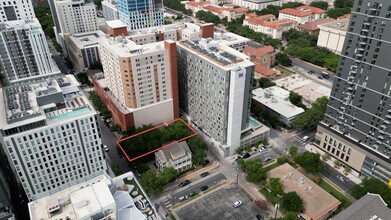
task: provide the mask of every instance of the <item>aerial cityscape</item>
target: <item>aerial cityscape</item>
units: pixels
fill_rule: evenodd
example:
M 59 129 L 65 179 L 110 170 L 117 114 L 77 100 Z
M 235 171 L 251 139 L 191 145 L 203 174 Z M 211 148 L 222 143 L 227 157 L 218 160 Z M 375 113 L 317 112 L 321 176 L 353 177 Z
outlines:
M 0 220 L 252 220 L 391 220 L 391 60 L 387 54 L 391 52 L 391 0 L 78 0 L 0 0 Z

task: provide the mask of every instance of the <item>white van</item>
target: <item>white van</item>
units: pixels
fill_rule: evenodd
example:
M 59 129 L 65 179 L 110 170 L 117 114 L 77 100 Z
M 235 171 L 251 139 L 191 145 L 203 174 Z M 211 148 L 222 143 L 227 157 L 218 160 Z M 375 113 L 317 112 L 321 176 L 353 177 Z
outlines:
M 301 139 L 305 142 L 310 138 L 307 136 L 305 136 Z

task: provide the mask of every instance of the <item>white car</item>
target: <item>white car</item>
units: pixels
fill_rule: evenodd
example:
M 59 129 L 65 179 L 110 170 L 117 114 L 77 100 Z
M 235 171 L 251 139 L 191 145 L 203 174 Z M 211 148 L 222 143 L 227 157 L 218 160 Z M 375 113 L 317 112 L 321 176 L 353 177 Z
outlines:
M 337 175 L 337 178 L 343 182 L 345 182 L 345 178 L 339 175 Z
M 236 200 L 233 204 L 233 208 L 234 206 L 235 208 L 240 206 L 241 204 L 242 206 L 242 202 L 243 201 L 239 200 L 237 202 Z
M 266 148 L 264 147 L 260 147 L 259 150 L 260 154 L 261 153 L 266 151 Z
M 308 136 L 307 136 L 305 136 L 301 139 L 305 142 L 310 139 L 309 138 Z
M 109 151 L 109 149 L 107 145 L 104 145 L 103 147 L 105 151 L 105 152 Z

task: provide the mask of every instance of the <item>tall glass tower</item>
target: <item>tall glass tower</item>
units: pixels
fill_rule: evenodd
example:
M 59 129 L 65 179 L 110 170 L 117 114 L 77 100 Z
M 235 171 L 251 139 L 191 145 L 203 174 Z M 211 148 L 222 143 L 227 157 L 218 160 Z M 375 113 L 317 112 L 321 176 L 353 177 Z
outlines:
M 118 0 L 118 8 L 119 16 L 120 20 L 124 22 L 128 26 L 128 30 L 134 30 L 162 25 L 163 25 L 164 21 L 163 10 L 163 4 L 162 0 Z
M 356 175 L 364 175 L 378 178 L 388 183 L 391 177 L 391 67 L 391 60 L 389 56 L 391 52 L 391 0 L 356 0 L 353 7 L 351 20 L 348 28 L 344 46 L 324 120 L 320 123 L 316 137 L 316 143 L 319 149 L 329 153 L 335 158 L 343 162 L 344 166 L 350 166 Z

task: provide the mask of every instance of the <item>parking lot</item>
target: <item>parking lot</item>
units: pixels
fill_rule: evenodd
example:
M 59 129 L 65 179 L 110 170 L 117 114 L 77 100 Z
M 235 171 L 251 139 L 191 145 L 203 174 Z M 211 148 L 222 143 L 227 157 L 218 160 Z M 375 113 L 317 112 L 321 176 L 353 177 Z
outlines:
M 244 194 L 240 188 L 235 185 L 230 185 L 226 187 L 218 190 L 196 201 L 186 204 L 175 211 L 178 217 L 183 220 L 201 220 L 205 219 L 238 220 L 249 220 L 256 219 L 255 214 L 261 214 L 261 212 L 249 198 Z M 242 205 L 236 208 L 233 207 L 233 203 L 238 200 L 240 200 L 244 203 Z

